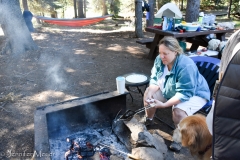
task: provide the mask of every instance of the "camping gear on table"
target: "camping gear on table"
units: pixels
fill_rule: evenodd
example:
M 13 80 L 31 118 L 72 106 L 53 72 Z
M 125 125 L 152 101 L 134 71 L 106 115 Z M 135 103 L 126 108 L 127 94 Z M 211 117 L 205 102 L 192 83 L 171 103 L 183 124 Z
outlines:
M 182 20 L 182 14 L 179 8 L 173 3 L 168 3 L 164 5 L 158 10 L 158 11 L 154 18 L 155 22 L 157 22 L 159 25 L 161 21 L 162 23 L 162 30 L 170 30 L 168 31 L 174 30 L 175 27 L 179 26 Z

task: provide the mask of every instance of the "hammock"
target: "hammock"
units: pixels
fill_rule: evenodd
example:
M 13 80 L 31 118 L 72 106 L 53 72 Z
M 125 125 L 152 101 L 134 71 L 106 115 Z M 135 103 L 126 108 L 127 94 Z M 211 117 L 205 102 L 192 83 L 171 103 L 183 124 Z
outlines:
M 52 24 L 63 26 L 70 26 L 74 27 L 79 26 L 84 26 L 93 24 L 101 21 L 105 19 L 106 18 L 113 16 L 111 15 L 104 15 L 106 16 L 95 17 L 87 18 L 83 18 L 67 19 L 52 18 L 40 16 L 34 16 L 34 17 L 43 21 L 47 23 Z

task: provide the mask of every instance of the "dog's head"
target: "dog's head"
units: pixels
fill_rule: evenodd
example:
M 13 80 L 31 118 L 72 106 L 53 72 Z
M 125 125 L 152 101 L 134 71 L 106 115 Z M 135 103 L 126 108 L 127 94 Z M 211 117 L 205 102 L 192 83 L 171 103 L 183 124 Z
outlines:
M 210 142 L 211 145 L 212 137 L 208 129 L 205 116 L 198 114 L 196 115 L 189 116 L 185 118 L 179 123 L 178 128 L 175 132 L 179 132 L 180 133 L 179 136 L 173 136 L 173 138 L 174 140 L 181 139 L 181 141 L 182 145 L 188 148 L 191 152 L 193 154 L 205 149 L 206 147 Z M 174 138 L 178 137 L 177 138 L 177 139 Z

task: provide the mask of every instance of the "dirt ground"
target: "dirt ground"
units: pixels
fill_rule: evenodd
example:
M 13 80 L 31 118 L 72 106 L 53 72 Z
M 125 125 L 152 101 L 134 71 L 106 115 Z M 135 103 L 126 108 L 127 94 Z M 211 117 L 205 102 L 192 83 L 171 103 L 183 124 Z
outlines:
M 19 155 L 19 153 L 34 153 L 34 111 L 38 106 L 42 106 L 75 98 L 91 95 L 105 91 L 116 91 L 116 77 L 131 72 L 137 72 L 150 75 L 150 71 L 154 61 L 147 59 L 148 49 L 143 45 L 137 44 L 134 35 L 134 28 L 129 27 L 129 22 L 121 20 L 119 21 L 108 19 L 98 24 L 90 26 L 74 28 L 45 25 L 36 29 L 32 36 L 39 48 L 37 51 L 31 51 L 27 52 L 23 55 L 13 56 L 9 54 L 0 56 L 0 117 L 1 121 L 0 126 L 0 159 L 30 159 L 30 156 Z M 186 148 L 180 152 L 176 153 L 169 151 L 168 159 L 193 159 Z M 133 92 L 134 100 L 132 103 L 129 95 L 127 98 L 127 107 L 135 109 L 141 107 L 141 96 Z M 158 111 L 158 116 L 168 123 L 173 125 L 171 118 L 171 109 Z M 156 120 L 157 124 L 155 128 L 163 131 L 171 135 L 173 130 L 166 125 Z M 148 33 L 144 33 L 146 37 L 150 37 L 154 35 Z M 5 41 L 1 34 L 1 42 Z M 169 145 L 168 140 L 165 144 Z

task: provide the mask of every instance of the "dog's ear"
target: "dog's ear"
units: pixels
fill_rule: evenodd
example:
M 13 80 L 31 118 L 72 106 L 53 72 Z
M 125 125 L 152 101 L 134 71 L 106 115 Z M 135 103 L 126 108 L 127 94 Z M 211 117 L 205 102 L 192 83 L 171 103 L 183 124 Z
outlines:
M 183 128 L 182 130 L 181 128 L 182 140 L 183 146 L 190 146 L 195 143 L 195 133 L 192 133 L 195 131 L 193 131 L 189 128 Z
M 198 143 L 199 144 L 198 140 L 199 142 L 198 138 L 199 134 L 198 136 L 198 131 L 194 129 L 196 128 L 194 126 L 190 127 L 189 126 L 185 128 L 183 128 L 181 129 L 182 139 L 182 145 L 189 148 L 191 153 L 197 152 L 198 150 L 199 145 L 198 147 Z

